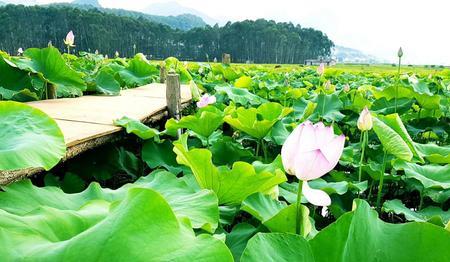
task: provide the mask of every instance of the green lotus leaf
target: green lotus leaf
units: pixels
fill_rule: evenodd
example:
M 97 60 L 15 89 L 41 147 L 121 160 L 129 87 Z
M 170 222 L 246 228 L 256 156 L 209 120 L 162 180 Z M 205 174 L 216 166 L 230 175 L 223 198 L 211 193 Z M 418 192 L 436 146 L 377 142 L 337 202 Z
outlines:
M 250 240 L 247 247 L 242 256 L 241 261 L 260 261 L 264 257 L 274 257 L 276 261 L 291 261 L 326 262 L 333 261 L 337 262 L 360 261 L 445 261 L 450 255 L 448 247 L 450 243 L 450 232 L 442 228 L 429 223 L 422 223 L 414 222 L 402 224 L 390 224 L 378 219 L 377 213 L 363 200 L 355 200 L 356 210 L 346 213 L 335 222 L 322 230 L 312 239 L 307 242 L 299 236 L 283 233 L 258 234 Z
M 404 205 L 398 198 L 394 200 L 389 200 L 383 203 L 383 210 L 386 212 L 390 212 L 394 213 L 398 215 L 404 215 L 407 220 L 410 221 L 424 222 L 428 222 L 444 227 L 450 220 L 450 211 L 443 211 L 440 207 L 430 206 L 425 208 L 419 211 L 414 211 Z
M 398 133 L 392 128 L 381 120 L 376 117 L 373 117 L 373 129 L 381 142 L 385 150 L 399 158 L 407 161 L 411 161 L 413 157 L 413 153 L 410 148 L 406 141 L 402 138 L 401 134 Z
M 178 174 L 183 171 L 184 167 L 178 164 L 176 160 L 176 155 L 173 151 L 173 143 L 169 140 L 165 140 L 161 143 L 156 142 L 153 140 L 149 140 L 144 143 L 142 150 L 142 160 L 145 161 L 148 166 L 153 169 L 161 167 L 165 168 L 169 171 L 175 174 Z
M 188 83 L 193 79 L 191 75 L 182 62 L 181 64 L 178 59 L 174 57 L 170 57 L 165 60 L 166 69 L 167 67 L 167 72 L 171 69 L 175 70 L 179 75 L 180 77 L 180 82 L 183 83 Z
M 198 110 L 195 114 L 183 117 L 178 121 L 174 119 L 169 119 L 166 123 L 166 132 L 172 136 L 176 136 L 177 130 L 182 128 L 186 128 L 205 138 L 209 138 L 213 132 L 221 126 L 223 122 L 224 113 L 220 110 L 213 106 L 208 106 Z
M 9 101 L 0 101 L 0 170 L 18 170 L 20 169 L 41 167 L 48 171 L 57 164 L 64 156 L 66 152 L 66 148 L 63 134 L 55 121 L 41 111 L 25 104 Z
M 248 240 L 250 239 L 258 232 L 258 228 L 250 224 L 246 223 L 240 223 L 235 225 L 231 231 L 226 237 L 226 243 L 233 255 L 235 261 L 239 261 L 242 254 L 247 245 Z
M 450 189 L 450 164 L 443 166 L 433 164 L 427 165 L 420 165 L 399 160 L 394 162 L 393 167 L 397 170 L 404 170 L 406 178 L 411 178 L 419 181 L 423 185 L 425 189 L 431 188 L 438 189 Z
M 59 51 L 55 47 L 42 48 L 44 49 L 32 48 L 27 49 L 24 53 L 24 58 L 13 60 L 22 70 L 28 70 L 41 76 L 46 81 L 56 87 L 58 97 L 68 97 L 81 96 L 82 92 L 86 90 L 86 85 L 81 74 L 69 67 Z
M 33 186 L 29 180 L 24 180 L 3 188 L 6 192 L 0 194 L 0 208 L 10 213 L 23 216 L 42 206 L 48 207 L 61 210 L 69 210 L 76 211 L 89 202 L 102 201 L 106 201 L 112 204 L 117 201 L 122 201 L 125 197 L 130 189 L 135 188 L 144 188 L 156 191 L 163 196 L 170 205 L 177 217 L 189 219 L 193 228 L 202 228 L 210 232 L 214 231 L 218 223 L 219 213 L 217 205 L 217 198 L 214 193 L 208 190 L 203 190 L 196 192 L 192 189 L 183 181 L 177 178 L 171 173 L 158 171 L 141 178 L 133 184 L 127 184 L 116 190 L 104 189 L 97 183 L 92 183 L 85 191 L 75 194 L 66 194 L 61 189 L 54 187 L 46 187 L 40 188 Z
M 295 233 L 296 229 L 296 217 L 297 207 L 296 203 L 289 205 L 285 203 L 274 199 L 270 196 L 259 193 L 257 193 L 250 196 L 244 200 L 241 206 L 241 210 L 245 211 L 253 216 L 257 219 L 272 232 Z M 302 232 L 305 237 L 311 232 L 312 228 L 309 218 L 309 209 L 305 206 L 302 205 L 302 224 L 299 226 L 303 228 Z
M 137 54 L 134 58 L 130 60 L 127 66 L 119 71 L 118 70 L 119 77 L 123 80 L 127 87 L 132 88 L 132 87 L 141 86 L 154 82 L 159 75 L 159 69 L 154 65 L 150 64 L 150 62 L 145 59 L 142 54 Z
M 109 70 L 102 70 L 101 69 L 95 78 L 95 87 L 97 92 L 101 94 L 110 95 L 119 95 L 121 89 L 120 85 L 116 80 L 113 74 L 109 72 L 107 71 Z
M 243 107 L 236 108 L 233 106 L 228 107 L 225 111 L 227 114 L 224 119 L 224 121 L 233 127 L 250 135 L 257 139 L 261 139 L 265 137 L 269 132 L 275 124 L 277 122 L 292 112 L 294 110 L 291 108 L 286 108 L 279 104 L 274 102 L 271 102 L 260 105 L 258 108 L 251 108 L 247 109 Z
M 323 94 L 319 94 L 316 99 L 313 100 L 317 105 L 314 112 L 311 116 L 311 119 L 318 119 L 322 118 L 329 122 L 334 122 L 342 120 L 344 116 L 340 111 L 343 107 L 343 103 L 336 94 L 327 95 Z
M 213 190 L 218 196 L 220 204 L 231 205 L 236 205 L 241 203 L 245 198 L 254 193 L 259 192 L 267 192 L 277 185 L 287 180 L 284 173 L 279 169 L 274 172 L 265 171 L 257 172 L 254 166 L 245 162 L 234 162 L 232 169 L 225 166 L 216 167 L 212 162 L 212 155 L 210 151 L 206 149 L 195 149 L 189 150 L 187 146 L 187 134 L 184 134 L 178 141 L 174 142 L 174 151 L 177 155 L 177 162 L 184 165 L 188 166 L 191 170 L 200 188 L 209 189 Z
M 423 162 L 423 159 L 415 147 L 415 144 L 408 133 L 403 123 L 398 114 L 392 114 L 387 116 L 379 115 L 378 114 L 377 119 L 382 121 L 396 132 L 408 146 L 414 157 L 418 159 L 421 162 Z
M 430 143 L 428 144 L 421 144 L 415 143 L 414 145 L 421 156 L 425 158 L 432 163 L 441 164 L 450 164 L 450 146 L 439 146 L 435 144 Z
M 246 89 L 233 87 L 229 86 L 223 86 L 219 85 L 214 87 L 215 91 L 218 93 L 225 93 L 234 103 L 239 104 L 244 106 L 251 105 L 259 105 L 268 102 L 267 100 L 260 97 L 252 93 Z
M 110 203 L 106 201 L 88 201 L 74 210 L 60 209 L 43 205 L 36 205 L 31 213 L 19 215 L 0 209 L 0 242 L 3 248 L 0 249 L 0 255 L 5 261 L 24 260 L 31 258 L 40 261 L 79 261 L 81 258 L 86 261 L 125 261 L 131 258 L 136 261 L 146 261 L 150 258 L 154 261 L 178 261 L 186 259 L 196 261 L 232 261 L 232 255 L 224 243 L 208 235 L 203 234 L 196 236 L 186 220 L 177 216 L 164 196 L 151 189 L 145 188 L 132 188 L 124 192 L 123 200 Z M 58 201 L 64 201 L 66 197 L 62 196 Z
M 314 262 L 314 256 L 308 242 L 302 237 L 298 235 L 289 233 L 259 233 L 250 239 L 246 248 L 243 253 L 240 261 L 245 262 L 274 261 L 280 262 L 285 261 Z
M 251 87 L 252 83 L 252 78 L 248 76 L 241 76 L 240 78 L 235 81 L 234 86 L 240 88 L 247 88 L 247 89 Z
M 140 138 L 146 140 L 159 136 L 159 131 L 155 129 L 149 127 L 137 120 L 125 116 L 120 119 L 115 120 L 114 123 L 116 126 L 120 126 L 126 128 L 127 133 L 132 133 L 139 137 Z

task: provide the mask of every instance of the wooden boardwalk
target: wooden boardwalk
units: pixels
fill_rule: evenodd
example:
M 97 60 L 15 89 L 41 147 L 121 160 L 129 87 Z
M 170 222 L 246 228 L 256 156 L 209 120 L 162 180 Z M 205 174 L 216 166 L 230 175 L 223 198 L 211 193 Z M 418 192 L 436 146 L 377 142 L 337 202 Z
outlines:
M 159 119 L 165 116 L 167 112 L 166 95 L 166 84 L 152 84 L 132 89 L 122 90 L 120 96 L 84 96 L 77 98 L 69 98 L 31 102 L 28 104 L 41 110 L 56 120 L 64 135 L 67 148 L 67 153 L 64 160 L 69 159 L 89 149 L 103 144 L 113 140 L 122 128 L 114 126 L 113 121 L 122 117 L 127 116 L 144 122 L 148 122 Z M 7 184 L 20 179 L 25 176 L 31 175 L 42 171 L 42 169 L 26 169 L 28 170 L 13 171 L 9 172 L 0 171 L 0 184 Z M 189 103 L 191 99 L 190 87 L 186 85 L 181 85 L 181 100 L 182 104 Z

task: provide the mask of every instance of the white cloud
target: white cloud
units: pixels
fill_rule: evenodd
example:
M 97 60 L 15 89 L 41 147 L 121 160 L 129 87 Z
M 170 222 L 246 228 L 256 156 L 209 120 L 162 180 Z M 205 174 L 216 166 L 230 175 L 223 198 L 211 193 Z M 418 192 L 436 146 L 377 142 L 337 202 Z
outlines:
M 450 64 L 450 40 L 448 15 L 450 8 L 450 1 L 442 0 L 379 0 L 375 1 L 361 0 L 261 0 L 208 0 L 177 0 L 180 4 L 191 7 L 219 20 L 236 20 L 263 18 L 299 23 L 303 26 L 313 27 L 322 30 L 337 44 L 358 49 L 384 59 L 395 60 L 398 47 L 402 46 L 405 51 L 405 63 L 426 64 Z M 106 7 L 140 10 L 153 3 L 162 1 L 118 0 L 100 0 L 101 4 Z M 61 0 L 41 0 L 38 2 L 61 2 Z

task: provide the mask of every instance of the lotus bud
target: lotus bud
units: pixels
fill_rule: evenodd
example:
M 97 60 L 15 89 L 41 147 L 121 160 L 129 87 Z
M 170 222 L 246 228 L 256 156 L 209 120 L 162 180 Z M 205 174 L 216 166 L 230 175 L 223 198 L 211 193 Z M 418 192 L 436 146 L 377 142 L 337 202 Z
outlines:
M 345 84 L 343 89 L 345 93 L 348 93 L 350 91 L 350 87 L 349 84 Z
M 403 55 L 403 51 L 401 47 L 400 47 L 398 51 L 398 56 L 400 59 Z
M 74 44 L 74 39 L 75 37 L 72 31 L 70 31 L 67 35 L 65 39 L 64 40 L 65 45 L 70 46 L 68 47 L 72 47 L 76 46 Z
M 97 50 L 95 50 L 95 55 L 98 55 L 99 53 L 99 51 Z
M 19 48 L 17 51 L 17 52 L 19 56 L 23 54 L 23 52 L 24 52 L 22 48 Z
M 323 63 L 321 63 L 317 69 L 317 73 L 321 76 L 324 74 L 325 70 L 325 64 Z
M 202 108 L 208 106 L 208 105 L 216 103 L 216 97 L 213 95 L 211 96 L 207 94 L 204 94 L 197 103 L 197 107 L 200 108 Z
M 118 51 L 115 52 L 115 56 L 117 59 L 120 55 Z
M 331 90 L 331 82 L 329 79 L 325 84 L 324 89 L 325 87 L 326 92 L 327 91 Z
M 373 121 L 372 116 L 370 112 L 366 106 L 361 113 L 358 119 L 357 124 L 358 129 L 362 131 L 368 131 L 372 129 L 373 125 Z
M 105 59 L 109 59 L 108 55 L 105 55 Z

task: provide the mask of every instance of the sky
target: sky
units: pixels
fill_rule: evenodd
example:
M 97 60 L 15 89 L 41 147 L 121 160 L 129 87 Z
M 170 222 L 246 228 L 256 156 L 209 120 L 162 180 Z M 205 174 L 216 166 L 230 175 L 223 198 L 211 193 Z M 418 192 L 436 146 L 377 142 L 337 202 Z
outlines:
M 379 0 L 375 1 L 361 0 L 222 0 L 176 0 L 179 4 L 195 9 L 221 21 L 238 21 L 248 19 L 264 18 L 282 22 L 288 21 L 307 27 L 311 27 L 324 31 L 335 44 L 357 49 L 376 57 L 390 61 L 395 61 L 398 48 L 402 47 L 404 51 L 404 62 L 410 64 L 439 64 L 450 65 L 450 1 L 444 0 Z M 139 11 L 156 2 L 165 2 L 161 0 L 99 0 L 100 4 L 105 7 L 130 9 Z M 35 0 L 42 3 L 68 1 L 66 0 Z

